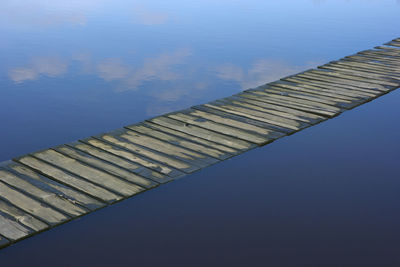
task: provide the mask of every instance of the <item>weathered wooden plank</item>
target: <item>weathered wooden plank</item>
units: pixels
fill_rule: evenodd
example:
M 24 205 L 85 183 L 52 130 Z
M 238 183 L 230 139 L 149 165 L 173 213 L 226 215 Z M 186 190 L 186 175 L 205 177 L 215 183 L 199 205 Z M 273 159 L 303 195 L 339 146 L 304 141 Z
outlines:
M 0 235 L 0 248 L 2 248 L 10 244 L 10 241 Z
M 398 64 L 397 60 L 391 60 L 380 58 L 364 55 L 356 55 L 352 56 L 348 56 L 343 59 L 349 60 L 353 60 L 363 62 L 371 62 L 376 63 L 389 68 L 393 68 L 396 71 L 400 70 L 399 69 L 399 62 Z
M 339 61 L 339 62 L 344 63 L 346 63 L 350 65 L 363 66 L 367 67 L 373 70 L 377 70 L 382 71 L 386 73 L 387 71 L 387 75 L 394 75 L 399 76 L 400 74 L 400 70 L 397 69 L 386 65 L 376 61 L 372 61 L 356 59 L 352 58 L 344 58 Z
M 70 143 L 66 145 L 76 150 L 100 159 L 104 161 L 109 162 L 124 169 L 154 181 L 158 183 L 164 183 L 170 181 L 171 177 L 167 175 L 168 173 L 164 174 L 149 168 L 145 167 L 134 162 L 115 155 L 109 152 L 81 142 L 73 142 L 75 143 Z
M 317 70 L 313 70 L 308 73 L 312 73 L 325 75 L 329 75 L 334 77 L 345 78 L 351 80 L 370 83 L 371 84 L 375 84 L 384 86 L 395 87 L 396 87 L 400 84 L 391 81 L 387 81 L 378 79 L 374 77 L 369 77 L 365 75 L 360 76 L 356 74 L 345 73 L 332 70 L 324 70 L 321 69 Z
M 302 119 L 311 124 L 313 124 L 318 123 L 328 118 L 323 116 L 294 109 L 286 107 L 259 101 L 259 98 L 253 94 L 244 92 L 236 95 L 242 102 L 251 104 L 265 108 L 269 110 L 275 110 L 283 112 L 294 115 Z
M 167 142 L 153 137 L 149 136 L 128 129 L 117 133 L 118 136 L 130 142 L 150 149 L 159 152 L 190 164 L 198 166 L 202 168 L 220 161 L 209 156 L 205 154 L 199 153 Z
M 179 131 L 172 129 L 156 124 L 149 122 L 144 122 L 143 124 L 147 126 L 162 132 L 170 134 L 180 139 L 187 140 L 215 149 L 222 152 L 224 155 L 228 155 L 228 158 L 233 155 L 235 155 L 239 153 L 237 150 L 227 146 L 222 145 L 218 143 L 214 142 L 201 138 Z
M 103 134 L 98 136 L 94 136 L 99 140 L 104 141 L 108 143 L 126 150 L 132 153 L 140 155 L 149 159 L 151 159 L 173 168 L 177 169 L 186 173 L 190 173 L 200 169 L 201 167 L 186 162 L 163 154 L 153 150 L 142 147 L 138 145 L 134 144 L 123 138 L 117 135 L 107 134 Z
M 122 197 L 92 183 L 86 181 L 76 176 L 69 173 L 37 159 L 30 156 L 23 156 L 23 157 L 15 159 L 18 162 L 29 167 L 46 176 L 61 183 L 65 184 L 90 195 L 100 200 L 110 203 L 120 200 Z
M 383 50 L 392 51 L 390 52 L 400 53 L 400 48 L 393 47 L 387 46 L 378 46 L 374 47 L 374 49 Z
M 83 193 L 78 192 L 70 187 L 43 176 L 22 165 L 16 163 L 12 163 L 7 165 L 8 169 L 13 172 L 23 179 L 34 185 L 47 191 L 52 192 L 57 195 L 71 202 L 79 205 L 93 211 L 101 207 L 105 206 L 105 204 Z
M 37 217 L 49 224 L 53 225 L 61 223 L 69 219 L 69 217 L 51 208 L 43 203 L 41 203 L 19 192 L 8 185 L 0 181 L 0 198 L 4 200 Z
M 338 102 L 351 103 L 355 101 L 360 101 L 361 97 L 349 91 L 349 90 L 345 91 L 338 89 L 334 90 L 330 89 L 324 89 L 320 87 L 299 83 L 284 81 L 280 81 L 272 84 L 275 86 L 280 87 L 293 91 L 308 94 L 312 96 L 316 95 L 318 96 L 322 96 L 328 99 L 335 100 L 333 101 Z
M 95 167 L 106 172 L 135 184 L 136 184 L 145 188 L 151 188 L 157 186 L 158 184 L 151 180 L 147 179 L 114 165 L 74 149 L 66 146 L 60 146 L 53 149 L 60 153 L 64 154 L 72 158 L 87 164 L 92 167 Z
M 306 89 L 301 90 L 299 86 L 297 90 L 290 89 L 281 84 L 274 84 L 269 86 L 269 88 L 265 90 L 267 92 L 280 95 L 285 95 L 296 98 L 308 100 L 313 101 L 346 109 L 351 108 L 359 104 L 360 102 L 356 100 L 349 100 L 341 98 L 335 97 L 326 96 L 322 95 L 322 92 L 318 92 L 314 93 L 310 92 L 305 92 L 308 90 Z
M 4 214 L 3 215 L 0 211 L 0 234 L 5 237 L 12 241 L 14 241 L 25 237 L 31 234 L 33 231 L 25 227 L 16 221 L 13 220 Z
M 286 133 L 291 133 L 307 126 L 307 124 L 278 116 L 246 108 L 238 105 L 220 101 L 215 101 L 208 104 L 205 104 L 205 106 L 209 107 L 237 115 L 264 122 L 276 125 L 284 128 Z
M 384 44 L 386 45 L 397 47 L 400 47 L 400 43 L 398 42 L 392 42 L 394 41 Z
M 172 144 L 198 152 L 220 160 L 226 159 L 232 156 L 231 154 L 225 153 L 216 149 L 199 144 L 185 139 L 180 138 L 176 136 L 160 131 L 142 123 L 142 124 L 127 126 L 126 128 L 131 130 L 137 132 L 150 136 L 154 137 Z
M 385 70 L 381 70 L 376 68 L 375 67 L 366 65 L 366 64 L 354 62 L 344 61 L 334 61 L 329 63 L 329 66 L 334 66 L 341 69 L 348 69 L 357 70 L 364 73 L 372 74 L 376 74 L 391 78 L 396 80 L 400 78 L 400 74 L 397 74 L 389 72 Z
M 35 157 L 40 159 L 69 172 L 85 179 L 91 182 L 109 190 L 117 194 L 124 196 L 131 196 L 145 190 L 144 188 L 124 181 L 115 176 L 91 167 L 87 165 L 81 163 L 74 159 L 64 155 L 56 151 L 50 149 L 43 151 L 37 152 L 33 154 Z
M 255 145 L 251 143 L 224 135 L 214 132 L 192 125 L 184 123 L 180 121 L 174 120 L 167 117 L 157 117 L 150 120 L 149 121 L 155 124 L 158 124 L 165 127 L 186 133 L 201 138 L 214 142 L 239 150 L 248 150 L 255 147 Z
M 45 203 L 51 207 L 56 209 L 72 217 L 79 216 L 84 214 L 89 211 L 59 196 L 53 192 L 44 190 L 32 184 L 25 180 L 10 172 L 5 169 L 0 169 L 0 180 L 17 189 L 18 189 L 27 195 L 38 200 L 39 201 Z
M 251 89 L 243 92 L 244 93 L 245 93 L 247 98 L 248 94 L 252 95 L 257 98 L 257 101 L 280 106 L 288 108 L 295 109 L 301 111 L 326 117 L 332 117 L 336 115 L 338 113 L 318 107 L 316 108 L 306 104 L 302 103 L 295 102 L 289 98 L 283 99 L 282 99 L 271 97 L 263 92 Z M 266 94 L 263 96 L 259 94 L 261 94 Z
M 21 210 L 7 202 L 0 200 L 0 213 L 7 216 L 8 217 L 17 222 L 33 230 L 34 231 L 41 231 L 45 229 L 49 228 L 49 226 L 43 222 L 35 218 L 31 215 Z
M 259 135 L 263 136 L 269 140 L 273 140 L 281 137 L 285 134 L 267 128 L 263 128 L 252 124 L 228 118 L 228 117 L 215 114 L 206 111 L 202 111 L 198 109 L 189 109 L 185 111 L 190 115 L 199 118 L 203 118 L 213 122 L 225 125 L 230 126 L 249 132 Z
M 342 111 L 342 109 L 337 107 L 313 101 L 302 99 L 295 98 L 285 95 L 271 94 L 261 90 L 249 90 L 245 92 L 254 94 L 259 97 L 260 101 L 271 100 L 275 101 L 280 104 L 285 104 L 285 103 L 291 107 L 298 109 L 302 107 L 307 108 L 307 109 L 303 111 L 311 112 L 323 115 L 332 116 L 336 115 Z
M 178 178 L 183 176 L 185 173 L 160 163 L 153 160 L 128 151 L 127 150 L 103 141 L 93 138 L 89 138 L 81 141 L 115 155 L 136 163 L 140 164 L 148 168 L 167 175 L 171 178 Z
M 365 71 L 361 71 L 356 69 L 346 68 L 335 66 L 333 66 L 329 64 L 321 66 L 319 68 L 327 70 L 335 71 L 339 73 L 346 73 L 354 75 L 361 77 L 367 77 L 372 79 L 381 80 L 391 80 L 393 81 L 394 79 L 388 76 L 385 76 L 381 74 L 377 73 L 369 73 Z M 399 79 L 399 85 L 400 83 L 400 77 Z
M 206 129 L 237 138 L 250 142 L 260 145 L 263 145 L 271 141 L 271 140 L 260 135 L 254 134 L 250 132 L 229 126 L 213 122 L 204 118 L 194 117 L 182 112 L 183 113 L 176 113 L 168 115 L 168 117 L 185 123 L 195 125 Z
M 400 60 L 400 53 L 398 52 L 394 52 L 387 50 L 367 50 L 359 52 L 356 55 L 367 56 L 380 59 L 397 62 Z
M 338 78 L 327 75 L 311 73 L 301 73 L 303 74 L 298 74 L 299 77 L 303 77 L 311 79 L 327 81 L 332 81 L 336 82 L 340 84 L 348 84 L 361 88 L 365 88 L 374 89 L 385 92 L 390 90 L 390 89 L 384 86 L 376 84 L 372 84 L 363 82 L 359 82 L 351 80 Z
M 311 86 L 315 88 L 322 88 L 333 92 L 337 92 L 341 94 L 353 96 L 361 98 L 366 98 L 375 97 L 383 92 L 375 90 L 367 89 L 363 89 L 349 85 L 339 84 L 332 82 L 327 82 L 315 80 L 293 76 L 293 77 L 282 80 L 286 81 L 300 84 L 303 86 Z
M 283 111 L 275 111 L 267 107 L 261 107 L 259 103 L 261 102 L 257 102 L 256 104 L 250 103 L 245 98 L 235 97 L 236 96 L 228 98 L 222 99 L 224 103 L 229 104 L 233 104 L 233 105 L 248 109 L 259 111 L 268 114 L 276 115 L 276 116 L 285 118 L 287 119 L 296 121 L 300 123 L 304 123 L 304 127 L 307 127 L 312 122 L 308 119 L 303 118 L 300 116 L 294 115 L 294 114 Z

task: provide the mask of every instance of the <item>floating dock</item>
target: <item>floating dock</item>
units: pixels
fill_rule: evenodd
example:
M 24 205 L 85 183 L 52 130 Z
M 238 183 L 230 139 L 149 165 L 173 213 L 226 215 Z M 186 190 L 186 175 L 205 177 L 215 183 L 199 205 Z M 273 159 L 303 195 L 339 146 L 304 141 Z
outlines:
M 400 87 L 400 38 L 380 46 L 329 63 L 314 69 L 308 70 L 256 88 L 247 90 L 232 96 L 194 107 L 160 116 L 107 133 L 94 136 L 83 140 L 28 154 L 0 164 L 0 247 L 4 247 L 27 237 L 69 221 L 86 214 L 166 183 L 259 146 L 263 146 L 279 138 L 289 135 L 338 115 L 345 111 L 372 100 Z

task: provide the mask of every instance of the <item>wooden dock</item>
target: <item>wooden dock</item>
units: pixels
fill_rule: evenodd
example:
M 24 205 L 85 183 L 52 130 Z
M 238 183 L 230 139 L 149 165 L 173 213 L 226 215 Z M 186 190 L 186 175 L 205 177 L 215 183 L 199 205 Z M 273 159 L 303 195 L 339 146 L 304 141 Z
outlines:
M 82 140 L 22 156 L 0 164 L 0 247 L 5 247 L 15 242 L 121 200 L 125 199 L 259 146 L 265 145 L 279 138 L 289 135 L 338 115 L 347 110 L 367 102 L 400 87 L 400 39 L 396 39 L 384 45 L 361 52 L 304 72 L 225 98 L 184 110 L 163 115 L 111 132 L 98 135 Z

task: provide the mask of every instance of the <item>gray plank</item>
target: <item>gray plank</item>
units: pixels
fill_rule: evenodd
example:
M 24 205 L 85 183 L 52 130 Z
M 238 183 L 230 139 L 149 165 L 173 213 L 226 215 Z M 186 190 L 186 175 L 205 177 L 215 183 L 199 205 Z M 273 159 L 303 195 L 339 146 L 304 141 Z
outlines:
M 57 211 L 44 204 L 37 201 L 21 193 L 4 183 L 0 181 L 0 198 L 8 202 L 33 215 L 51 225 L 55 225 L 63 222 L 70 219 L 68 216 L 64 215 Z
M 199 127 L 181 122 L 181 121 L 174 120 L 167 117 L 161 117 L 157 117 L 150 120 L 149 121 L 156 124 L 179 131 L 201 138 L 214 142 L 239 150 L 245 151 L 255 147 L 255 145 L 246 141 L 224 135 Z
M 386 70 L 381 70 L 372 66 L 369 66 L 365 64 L 361 63 L 345 61 L 334 61 L 326 65 L 337 67 L 341 69 L 348 69 L 355 70 L 366 73 L 373 74 L 381 75 L 392 79 L 396 79 L 396 80 L 400 78 L 400 75 Z
M 124 181 L 115 176 L 81 163 L 76 160 L 51 149 L 43 151 L 37 152 L 33 154 L 35 157 L 69 172 L 78 176 L 86 179 L 86 180 L 98 185 L 111 191 L 126 197 L 136 194 L 145 190 L 144 188 Z
M 66 145 L 76 150 L 87 154 L 113 164 L 129 171 L 159 183 L 164 183 L 170 181 L 171 178 L 168 176 L 168 172 L 164 174 L 146 167 L 144 166 L 115 155 L 111 153 L 96 147 L 80 142 L 75 142 Z
M 233 105 L 238 107 L 247 109 L 252 110 L 252 115 L 258 115 L 253 113 L 253 111 L 261 112 L 264 114 L 272 115 L 273 116 L 277 116 L 276 120 L 281 121 L 281 118 L 284 118 L 288 120 L 288 122 L 293 121 L 300 123 L 302 127 L 306 127 L 310 124 L 310 120 L 308 120 L 299 116 L 283 111 L 275 111 L 267 107 L 261 107 L 260 105 L 249 103 L 245 98 L 231 97 L 232 98 L 228 98 L 222 99 L 221 103 L 226 104 Z
M 348 56 L 343 59 L 348 60 L 353 60 L 363 62 L 370 62 L 379 64 L 388 68 L 392 68 L 397 71 L 399 70 L 399 62 L 398 64 L 397 60 L 391 60 L 369 56 L 367 55 L 356 55 L 352 56 Z
M 185 111 L 193 117 L 202 118 L 206 119 L 213 122 L 233 127 L 267 138 L 267 140 L 273 140 L 283 136 L 284 134 L 267 128 L 263 128 L 252 124 L 228 118 L 228 117 L 210 113 L 206 111 L 202 111 L 198 109 L 189 109 Z
M 74 149 L 66 146 L 60 146 L 53 149 L 60 153 L 64 154 L 72 158 L 87 164 L 92 167 L 95 167 L 106 172 L 130 182 L 136 184 L 145 188 L 151 188 L 157 186 L 158 184 L 151 180 L 147 179 L 114 165 Z
M 43 222 L 37 219 L 31 215 L 14 206 L 9 203 L 2 200 L 0 200 L 0 213 L 21 224 L 26 227 L 30 228 L 34 231 L 41 231 L 46 229 L 50 227 L 49 226 Z
M 283 128 L 285 133 L 291 133 L 305 127 L 306 124 L 274 115 L 273 115 L 255 110 L 249 109 L 236 104 L 231 103 L 224 101 L 225 102 L 219 101 L 215 101 L 204 105 L 205 106 L 236 115 L 246 117 L 250 119 L 257 120 L 279 126 Z
M 375 89 L 384 92 L 389 91 L 390 89 L 384 86 L 376 84 L 372 84 L 364 82 L 359 82 L 351 80 L 338 78 L 332 76 L 320 74 L 310 73 L 301 73 L 303 74 L 298 74 L 299 77 L 304 77 L 312 79 L 327 81 L 332 81 L 336 82 L 340 84 L 349 84 L 360 88 L 364 88 Z
M 238 95 L 237 95 L 241 100 L 242 102 L 262 107 L 269 110 L 275 110 L 288 113 L 293 115 L 305 122 L 312 124 L 318 123 L 324 120 L 326 120 L 326 117 L 318 115 L 311 113 L 304 112 L 299 110 L 289 108 L 260 101 L 259 102 L 259 98 L 252 94 L 246 93 L 242 93 Z
M 379 62 L 373 61 L 354 59 L 349 58 L 345 58 L 338 61 L 341 63 L 345 63 L 349 65 L 362 66 L 369 68 L 373 70 L 377 70 L 385 72 L 387 72 L 387 75 L 394 75 L 398 77 L 399 74 L 400 76 L 400 70 L 397 69 L 390 66 L 388 66 Z
M 321 92 L 314 92 L 316 93 L 307 92 L 306 93 L 307 89 L 300 90 L 302 89 L 295 90 L 287 88 L 282 84 L 275 84 L 268 86 L 270 87 L 264 90 L 269 93 L 288 96 L 301 99 L 308 100 L 329 105 L 336 106 L 340 108 L 345 108 L 347 109 L 355 106 L 360 101 L 351 100 L 335 97 L 328 96 L 324 96 Z
M 205 119 L 206 118 L 195 117 L 182 112 L 183 113 L 176 113 L 168 115 L 168 117 L 185 123 L 194 125 L 216 132 L 244 140 L 250 142 L 260 145 L 264 145 L 272 140 L 257 134 L 256 134 L 240 129 L 218 123 Z
M 130 141 L 123 137 L 117 136 L 119 134 L 115 135 L 108 133 L 110 134 L 104 134 L 94 137 L 103 141 L 131 152 L 132 153 L 154 160 L 163 164 L 174 168 L 186 173 L 190 173 L 200 169 L 201 167 L 189 163 L 163 154 L 153 150 L 142 147 L 136 144 L 131 143 Z
M 289 133 L 293 131 L 293 130 L 282 127 L 269 123 L 268 123 L 258 120 L 251 119 L 246 117 L 237 115 L 224 111 L 220 109 L 215 109 L 210 106 L 206 106 L 209 104 L 203 104 L 205 105 L 201 105 L 192 107 L 192 109 L 194 109 L 198 110 L 217 115 L 224 118 L 228 118 L 232 120 L 259 127 L 265 129 L 270 130 L 276 133 L 278 138 L 279 137 L 283 136 Z
M 150 136 L 137 132 L 130 130 L 123 130 L 125 131 L 117 132 L 118 136 L 130 142 L 150 149 L 164 154 L 177 159 L 203 168 L 212 164 L 215 164 L 218 160 L 201 153 L 196 152 L 192 150 L 187 149 Z
M 317 81 L 293 77 L 293 78 L 288 79 L 284 81 L 289 82 L 294 84 L 294 85 L 309 89 L 310 90 L 315 90 L 328 93 L 336 94 L 339 96 L 345 96 L 354 98 L 360 101 L 364 99 L 368 99 L 375 96 L 379 94 L 375 91 L 368 92 L 368 91 L 355 90 L 347 86 L 342 86 L 335 84 L 329 83 L 325 83 Z
M 126 128 L 131 130 L 137 132 L 165 141 L 169 143 L 198 152 L 220 160 L 226 159 L 232 156 L 232 155 L 213 148 L 196 143 L 188 140 L 184 138 L 180 138 L 174 135 L 168 134 L 153 128 L 151 126 L 144 124 L 140 124 L 136 125 L 127 126 Z
M 100 140 L 93 138 L 89 138 L 82 141 L 88 144 L 108 152 L 115 155 L 136 163 L 141 164 L 146 167 L 167 175 L 173 178 L 178 178 L 183 176 L 185 173 L 165 165 L 160 163 L 153 160 L 128 151 L 117 146 L 111 144 L 106 141 L 104 142 Z
M 10 240 L 13 241 L 23 238 L 31 234 L 33 231 L 25 227 L 16 221 L 13 220 L 4 214 L 3 215 L 0 211 L 0 234 Z
M 39 201 L 45 203 L 51 207 L 56 209 L 72 217 L 79 216 L 84 214 L 88 212 L 88 210 L 76 205 L 68 200 L 63 198 L 59 196 L 53 192 L 44 190 L 34 185 L 12 173 L 4 169 L 0 169 L 0 181 L 1 181 L 21 191 L 27 195 L 38 200 Z
M 143 124 L 147 126 L 162 132 L 175 136 L 180 139 L 183 139 L 200 144 L 205 146 L 222 152 L 224 154 L 222 155 L 227 155 L 227 158 L 232 157 L 230 156 L 238 154 L 238 151 L 230 147 L 219 144 L 211 141 L 178 131 L 156 124 L 149 122 L 144 122 Z
M 65 199 L 71 202 L 79 205 L 93 211 L 101 207 L 105 206 L 105 204 L 83 193 L 77 191 L 70 187 L 65 185 L 43 176 L 38 173 L 33 171 L 29 168 L 19 164 L 14 163 L 12 164 L 8 164 L 8 168 L 15 173 L 20 177 L 25 180 L 34 185 L 47 191 L 52 192 Z
M 61 183 L 65 184 L 90 195 L 100 200 L 110 203 L 120 200 L 122 197 L 92 183 L 86 181 L 76 176 L 37 159 L 30 156 L 23 156 L 23 157 L 15 159 L 18 162 L 31 168 L 48 177 Z

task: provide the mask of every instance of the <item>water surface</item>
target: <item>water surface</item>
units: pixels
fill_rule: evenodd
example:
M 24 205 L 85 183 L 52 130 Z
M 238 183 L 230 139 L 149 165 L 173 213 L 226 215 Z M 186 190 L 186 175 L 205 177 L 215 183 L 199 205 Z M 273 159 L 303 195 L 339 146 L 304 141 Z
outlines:
M 327 0 L 281 1 L 90 1 L 2 0 L 0 6 L 0 111 L 2 121 L 0 135 L 0 161 L 27 153 L 110 130 L 154 116 L 229 95 L 383 43 L 400 36 L 400 1 L 331 1 Z M 317 266 L 326 265 L 339 266 L 395 266 L 400 264 L 398 255 L 399 196 L 399 116 L 400 93 L 394 92 L 329 121 L 212 167 L 173 183 L 146 193 L 19 243 L 0 252 L 0 263 L 6 265 L 56 266 L 121 265 L 197 265 L 204 266 L 211 262 L 229 265 Z

